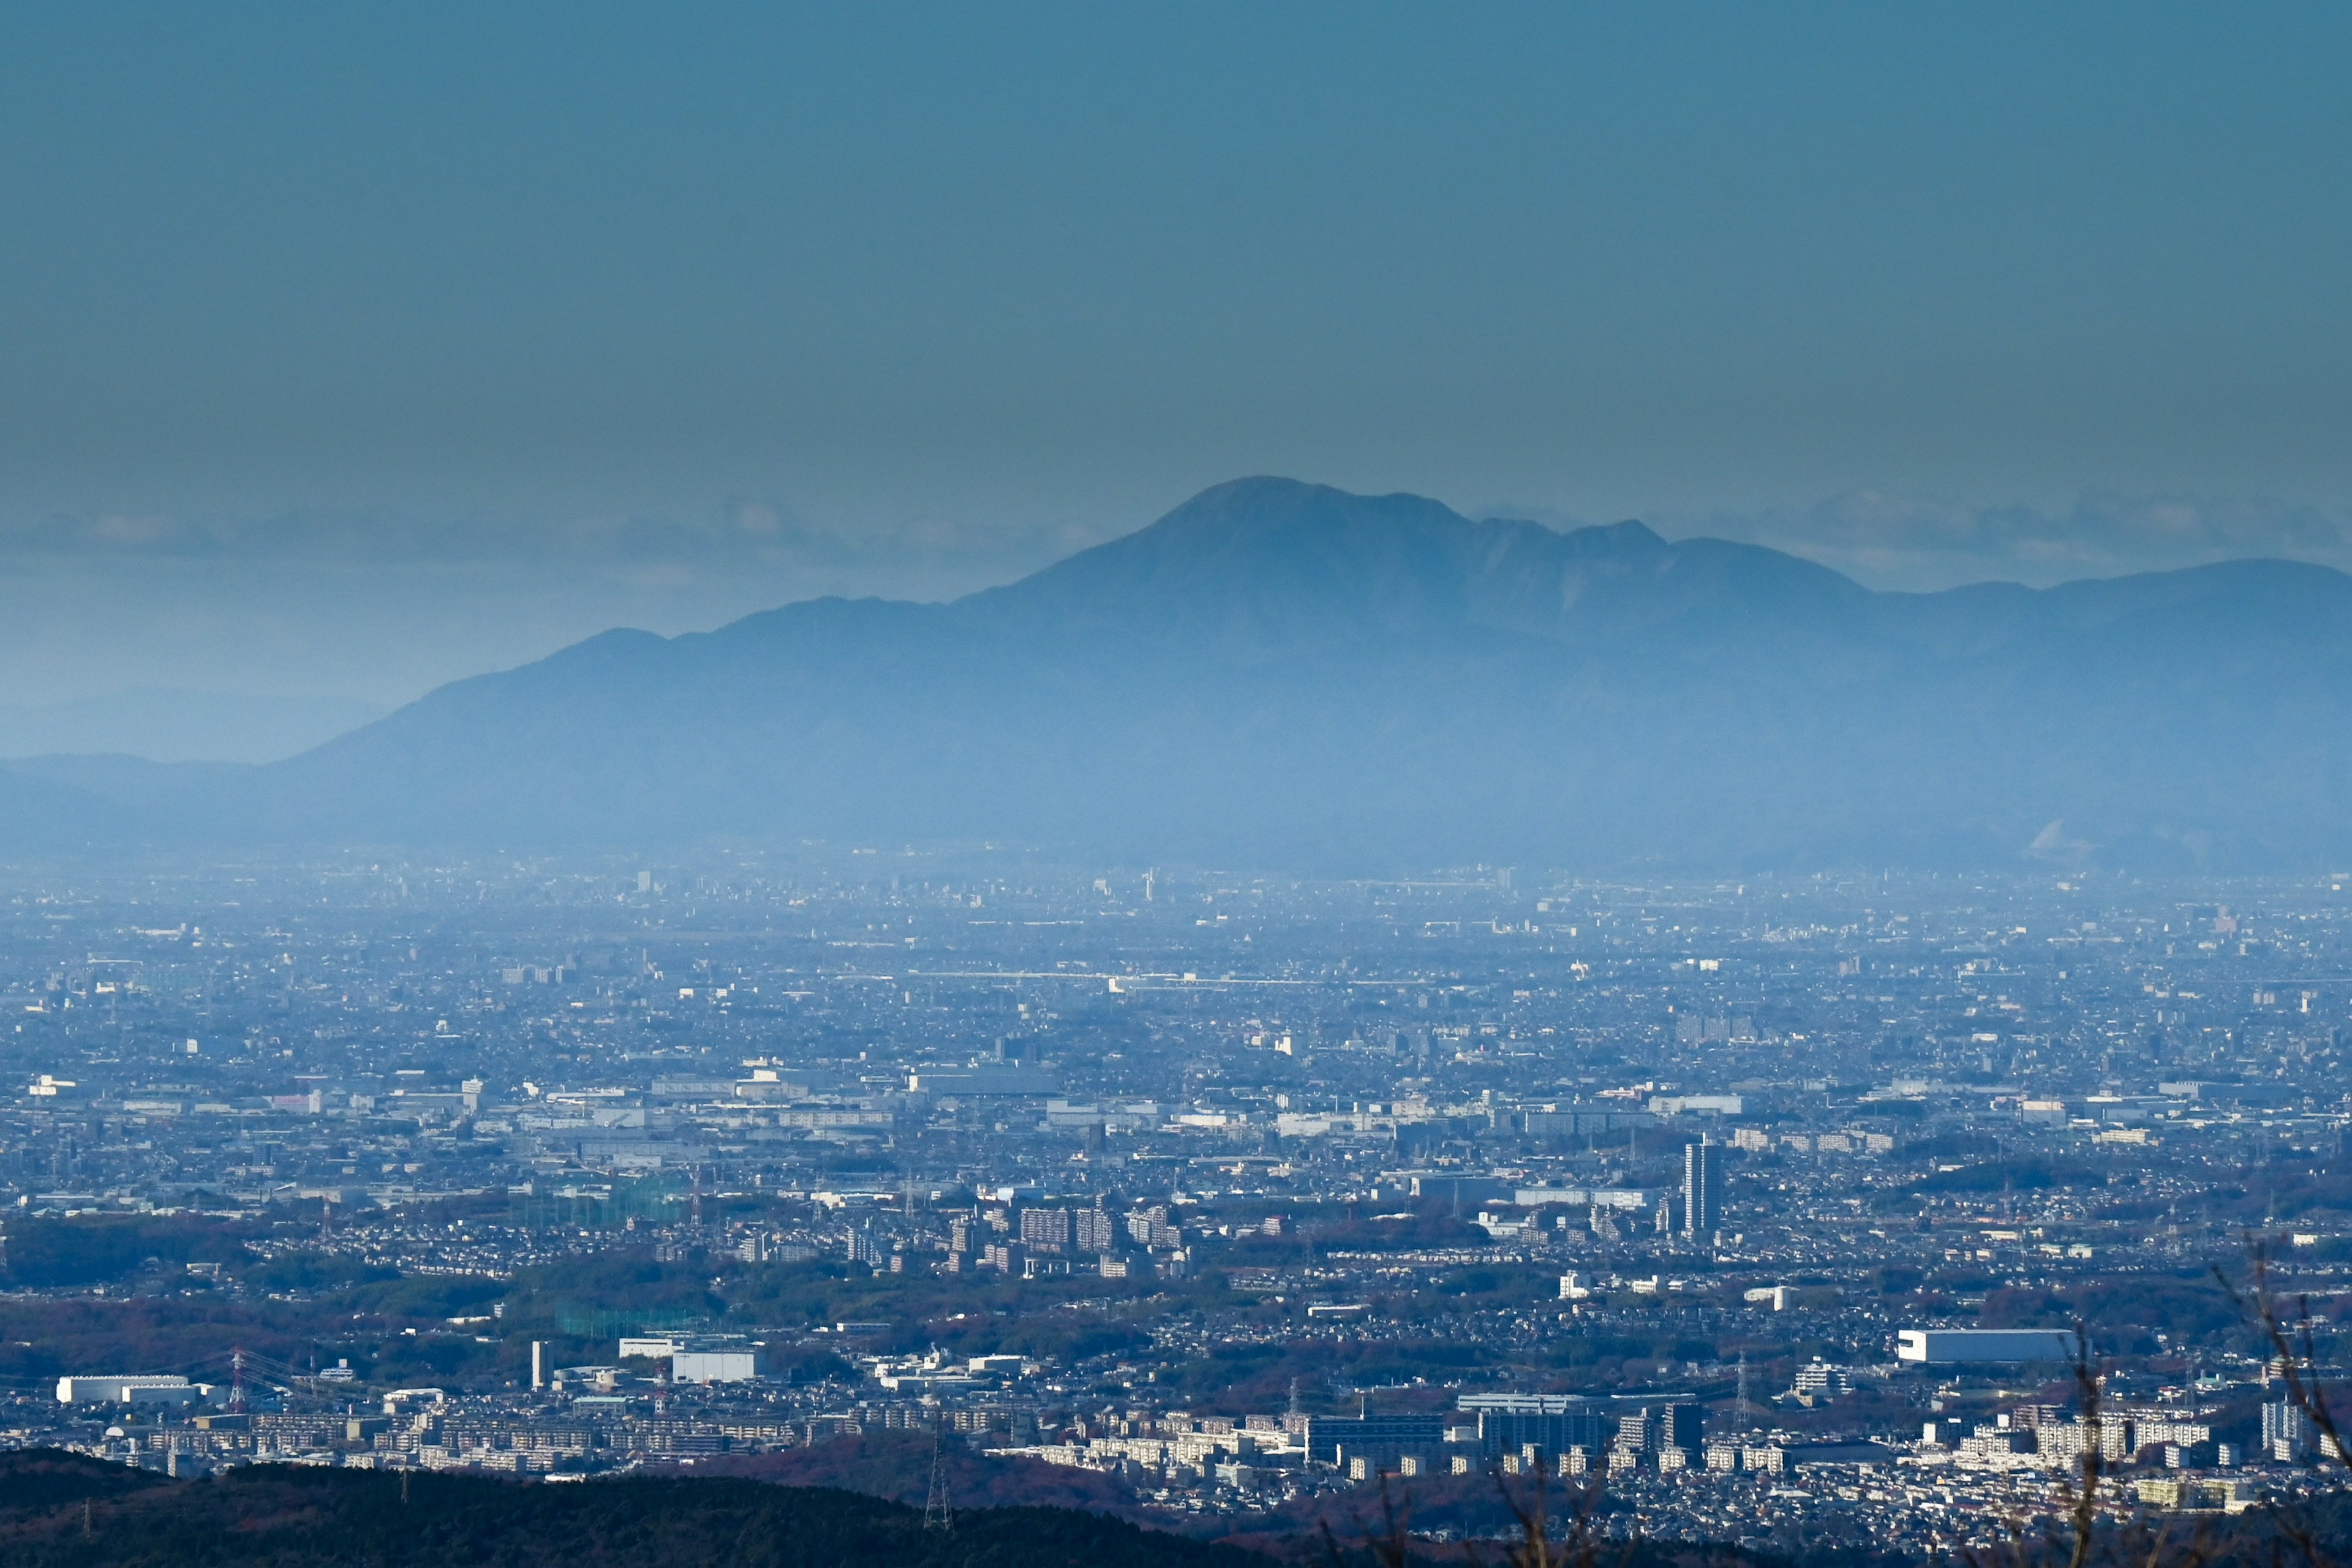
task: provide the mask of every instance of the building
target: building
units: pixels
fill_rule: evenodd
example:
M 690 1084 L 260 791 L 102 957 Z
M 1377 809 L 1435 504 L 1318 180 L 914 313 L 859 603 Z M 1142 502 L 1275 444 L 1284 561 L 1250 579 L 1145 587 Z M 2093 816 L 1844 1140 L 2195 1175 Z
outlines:
M 1661 1414 L 1660 1427 L 1664 1447 L 1679 1449 L 1695 1455 L 1702 1447 L 1705 1410 L 1703 1405 L 1694 1401 L 1678 1401 L 1667 1405 Z
M 2104 1461 L 2118 1462 L 2129 1457 L 2137 1446 L 2133 1442 L 2129 1417 L 2109 1413 L 2102 1415 L 2095 1425 L 2078 1419 L 2062 1424 L 2044 1423 L 2035 1430 L 2035 1449 L 2046 1461 L 2069 1467 L 2079 1463 L 2084 1455 L 2095 1450 Z
M 1315 1415 L 1307 1418 L 1305 1443 L 1310 1460 L 1337 1466 L 1360 1458 L 1377 1466 L 1392 1465 L 1408 1453 L 1419 1455 L 1433 1452 L 1444 1445 L 1444 1420 L 1437 1415 L 1391 1415 L 1349 1418 Z
M 56 1386 L 56 1398 L 59 1404 L 99 1404 L 184 1405 L 208 1400 L 213 1385 L 194 1384 L 180 1376 L 106 1375 L 86 1376 L 59 1377 Z
M 910 1092 L 946 1097 L 1041 1097 L 1054 1092 L 1058 1086 L 1051 1074 L 1034 1068 L 991 1065 L 964 1068 L 920 1068 L 910 1074 L 908 1088 Z
M 2041 1361 L 2074 1362 L 2083 1346 L 2074 1331 L 2060 1330 L 1906 1330 L 1898 1331 L 1898 1360 L 1924 1363 L 2020 1363 Z
M 687 1348 L 684 1341 L 667 1335 L 621 1338 L 618 1342 L 617 1355 L 625 1361 L 632 1358 L 666 1359 Z
M 1476 1203 L 1506 1200 L 1514 1190 L 1511 1183 L 1491 1176 L 1446 1173 L 1390 1173 L 1383 1175 L 1383 1181 L 1395 1180 L 1406 1187 L 1411 1197 L 1418 1201 L 1441 1198 L 1459 1207 Z
M 1654 1194 L 1643 1189 L 1534 1186 L 1513 1188 L 1511 1201 L 1518 1206 L 1529 1208 L 1555 1205 L 1639 1212 L 1650 1206 Z
M 1020 1240 L 1033 1251 L 1059 1252 L 1070 1247 L 1073 1231 L 1073 1215 L 1069 1209 L 1028 1208 L 1022 1211 L 1020 1216 Z
M 761 1375 L 759 1352 L 754 1348 L 717 1350 L 683 1350 L 671 1357 L 671 1374 L 673 1382 L 704 1384 L 753 1381 Z
M 2210 1479 L 2158 1478 L 2134 1481 L 2132 1489 L 2142 1506 L 2207 1511 L 2240 1512 L 2259 1500 L 2259 1487 L 2251 1479 L 2213 1478 Z
M 1532 1414 L 1559 1414 L 1584 1407 L 1591 1403 L 1586 1396 L 1570 1394 L 1532 1394 L 1499 1393 L 1496 1394 L 1466 1394 L 1457 1396 L 1456 1409 L 1465 1412 L 1504 1411 Z
M 1722 1148 L 1703 1137 L 1698 1142 L 1685 1145 L 1682 1198 L 1683 1232 L 1689 1237 L 1710 1237 L 1720 1226 L 1722 1201 Z
M 1957 1450 L 1960 1454 L 1981 1459 L 1994 1459 L 2034 1451 L 2034 1435 L 2019 1428 L 1980 1426 L 1970 1436 L 1960 1440 Z
M 1129 1237 L 1139 1244 L 1156 1248 L 1176 1247 L 1182 1245 L 1181 1226 L 1175 1224 L 1167 1205 L 1154 1205 L 1139 1213 L 1125 1216 Z
M 1623 1451 L 1655 1454 L 1673 1448 L 1683 1456 L 1675 1462 L 1685 1468 L 1694 1460 L 1703 1443 L 1704 1407 L 1694 1402 L 1679 1400 L 1661 1406 L 1642 1406 L 1615 1415 L 1608 1424 L 1613 1427 L 1613 1447 Z
M 1120 1243 L 1119 1232 L 1112 1217 L 1098 1208 L 1079 1211 L 1075 1219 L 1076 1246 L 1080 1252 L 1098 1254 L 1117 1251 Z
M 1475 1414 L 1478 1446 L 1486 1454 L 1517 1453 L 1532 1447 L 1545 1454 L 1564 1455 L 1574 1449 L 1600 1452 L 1615 1430 L 1615 1419 L 1603 1405 L 1570 1396 L 1544 1395 L 1461 1395 L 1456 1408 Z
M 1850 1376 L 1843 1367 L 1827 1363 L 1817 1358 L 1810 1363 L 1796 1370 L 1792 1383 L 1793 1391 L 1801 1394 L 1834 1397 L 1848 1394 L 1853 1390 Z
M 2263 1449 L 2272 1459 L 2281 1462 L 2298 1462 L 2311 1452 L 2316 1437 L 2316 1426 L 2307 1412 L 2291 1401 L 2282 1400 L 2263 1405 Z
M 1740 1095 L 1702 1095 L 1653 1096 L 1648 1102 L 1648 1109 L 1652 1114 L 1662 1118 L 1687 1114 L 1702 1114 L 1736 1117 L 1743 1114 L 1744 1101 Z
M 1656 1126 L 1657 1119 L 1643 1110 L 1591 1106 L 1550 1104 L 1528 1108 L 1517 1113 L 1520 1130 L 1534 1137 L 1593 1142 L 1604 1137 L 1621 1138 L 1630 1130 L 1643 1130 Z

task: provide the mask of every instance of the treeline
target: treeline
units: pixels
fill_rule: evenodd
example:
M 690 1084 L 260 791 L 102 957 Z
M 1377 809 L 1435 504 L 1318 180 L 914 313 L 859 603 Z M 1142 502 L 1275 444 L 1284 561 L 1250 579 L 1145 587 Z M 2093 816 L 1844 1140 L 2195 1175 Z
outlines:
M 1091 1511 L 1048 1506 L 959 1506 L 945 1529 L 928 1527 L 920 1507 L 833 1488 L 724 1477 L 617 1479 L 559 1485 L 456 1475 L 388 1473 L 289 1466 L 245 1467 L 203 1481 L 174 1480 L 57 1449 L 0 1453 L 0 1560 L 16 1568 L 1268 1568 L 1276 1559 L 1341 1568 L 1407 1568 L 1477 1562 L 1509 1568 L 1537 1560 L 1520 1528 L 1532 1510 L 1548 1542 L 1541 1561 L 1578 1568 L 1792 1568 L 1790 1557 L 1727 1543 L 1604 1539 L 1571 1493 L 1504 1492 L 1488 1478 L 1443 1478 L 1381 1498 L 1363 1491 L 1303 1500 L 1220 1542 L 1188 1539 Z M 1939 1556 L 1946 1568 L 2333 1568 L 2352 1535 L 2352 1497 L 2335 1496 L 2309 1505 L 2229 1517 L 2142 1516 L 2103 1527 L 2078 1561 L 2059 1521 L 2054 1534 L 2030 1520 L 1999 1550 Z M 912 1496 L 912 1444 L 904 1451 L 844 1452 L 876 1473 L 840 1478 Z M 1801 1555 L 1805 1568 L 1927 1568 L 1899 1552 L 1813 1545 Z M 954 1473 L 954 1490 L 1004 1489 L 1004 1478 Z
M 38 1450 L 0 1457 L 0 1559 L 17 1568 L 865 1568 L 882 1563 L 934 1568 L 1265 1568 L 1261 1555 L 1147 1530 L 1097 1514 L 1049 1508 L 990 1509 L 957 1515 L 950 1530 L 927 1529 L 921 1510 L 838 1489 L 782 1487 L 744 1479 L 633 1479 L 560 1485 L 429 1474 L 401 1475 L 300 1467 L 246 1467 L 205 1481 L 162 1481 L 74 1455 Z
M 761 1454 L 733 1453 L 703 1458 L 696 1468 L 705 1475 L 733 1476 L 789 1486 L 835 1488 L 919 1507 L 928 1501 L 936 1462 L 951 1504 L 958 1510 L 1027 1507 L 1075 1509 L 1147 1521 L 1132 1488 L 1103 1471 L 977 1451 L 951 1434 L 939 1440 L 923 1429 L 892 1429 L 837 1437 L 824 1443 Z
M 12 1289 L 40 1289 L 121 1283 L 143 1276 L 185 1276 L 188 1262 L 205 1262 L 240 1266 L 254 1260 L 244 1242 L 268 1234 L 268 1225 L 190 1215 L 162 1215 L 126 1214 L 65 1217 L 11 1215 L 5 1219 L 5 1268 L 0 1281 Z

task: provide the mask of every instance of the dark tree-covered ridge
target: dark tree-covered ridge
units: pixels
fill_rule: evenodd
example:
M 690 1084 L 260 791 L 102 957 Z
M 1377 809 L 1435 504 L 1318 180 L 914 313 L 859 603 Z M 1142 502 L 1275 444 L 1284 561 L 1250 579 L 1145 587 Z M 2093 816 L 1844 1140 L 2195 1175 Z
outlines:
M 915 1568 L 1244 1568 L 1265 1558 L 1070 1510 L 1024 1508 L 973 1510 L 956 1518 L 952 1531 L 924 1529 L 921 1510 L 835 1489 L 780 1487 L 742 1479 L 631 1478 L 560 1485 L 424 1473 L 408 1475 L 291 1466 L 245 1467 L 200 1481 L 173 1481 L 51 1449 L 0 1455 L 0 1560 L 20 1568 L 862 1568 L 884 1563 Z

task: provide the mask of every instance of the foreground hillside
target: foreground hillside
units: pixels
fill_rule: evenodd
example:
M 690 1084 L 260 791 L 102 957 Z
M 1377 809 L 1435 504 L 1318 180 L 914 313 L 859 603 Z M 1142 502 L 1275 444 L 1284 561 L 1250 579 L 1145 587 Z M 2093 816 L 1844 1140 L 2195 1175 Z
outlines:
M 390 1474 L 282 1466 L 244 1468 L 204 1481 L 173 1481 L 68 1454 L 37 1450 L 0 1457 L 0 1560 L 14 1568 L 266 1564 L 272 1568 L 475 1564 L 486 1568 L 847 1568 L 887 1563 L 914 1568 L 1243 1568 L 1266 1560 L 1235 1549 L 1192 1542 L 1094 1514 L 1041 1507 L 975 1510 L 957 1517 L 952 1532 L 924 1530 L 920 1510 L 837 1489 L 782 1487 L 739 1479 L 625 1479 L 567 1485 L 519 1484 L 483 1478 Z
M 0 1452 L 0 1562 L 19 1568 L 1250 1568 L 1311 1562 L 1333 1568 L 1401 1568 L 1409 1563 L 1581 1564 L 1583 1568 L 1907 1568 L 1923 1564 L 1901 1551 L 1812 1544 L 1798 1559 L 1751 1545 L 1590 1535 L 1571 1521 L 1613 1511 L 1611 1499 L 1497 1487 L 1489 1478 L 1402 1482 L 1384 1495 L 1365 1487 L 1252 1519 L 1177 1521 L 1192 1531 L 1231 1530 L 1223 1541 L 1195 1540 L 1078 1509 L 1028 1506 L 956 1510 L 950 1530 L 926 1529 L 921 1509 L 854 1491 L 721 1476 L 531 1483 L 474 1476 L 281 1466 L 244 1467 L 204 1480 L 175 1480 L 57 1449 Z M 2001 1568 L 2328 1568 L 2352 1539 L 2352 1496 L 2340 1492 L 2232 1517 L 2111 1512 L 2084 1559 L 2074 1558 L 2057 1511 L 2015 1521 L 2025 1531 Z M 1533 1551 L 1510 1504 L 1549 1520 L 1549 1546 Z M 877 1472 L 844 1475 L 852 1485 L 899 1480 Z
M 733 1453 L 706 1458 L 696 1466 L 698 1475 L 739 1478 L 798 1488 L 838 1489 L 920 1508 L 929 1496 L 936 1462 L 952 1505 L 960 1510 L 1025 1508 L 1074 1509 L 1148 1524 L 1170 1522 L 1170 1515 L 1153 1519 L 1137 1500 L 1133 1489 L 1102 1471 L 982 1453 L 957 1441 L 936 1452 L 931 1436 L 919 1430 L 879 1430 L 835 1438 L 823 1444 L 761 1454 Z

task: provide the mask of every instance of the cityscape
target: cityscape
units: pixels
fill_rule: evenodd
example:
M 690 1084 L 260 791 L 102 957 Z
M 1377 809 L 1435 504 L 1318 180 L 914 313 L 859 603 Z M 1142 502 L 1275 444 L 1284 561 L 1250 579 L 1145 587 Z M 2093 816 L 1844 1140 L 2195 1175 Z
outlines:
M 2352 1568 L 2352 6 L 1373 4 L 273 4 L 0 6 L 0 1568 Z
M 1600 1531 L 1774 1551 L 1987 1549 L 2067 1505 L 2086 1450 L 2105 1463 L 2102 1509 L 2228 1516 L 2337 1489 L 2336 1440 L 2293 1394 L 2340 1376 L 2336 1333 L 2352 1303 L 2352 1183 L 2344 1050 L 2352 1016 L 2352 903 L 2344 875 L 2172 883 L 2066 868 L 2000 878 L 1875 874 L 1632 884 L 1475 865 L 1395 881 L 1304 881 L 1155 868 L 1073 868 L 1009 855 L 814 846 L 663 862 L 490 858 L 89 865 L 24 874 L 0 916 L 5 1110 L 6 1437 L 184 1477 L 256 1464 L 499 1472 L 549 1480 L 638 1473 L 791 1475 L 851 1450 L 956 1462 L 1198 1535 L 1273 1539 L 1356 1518 L 1393 1489 L 1433 1541 L 1486 1534 L 1514 1480 L 1591 1499 Z M 2268 1338 L 2256 1298 L 2291 1305 Z

